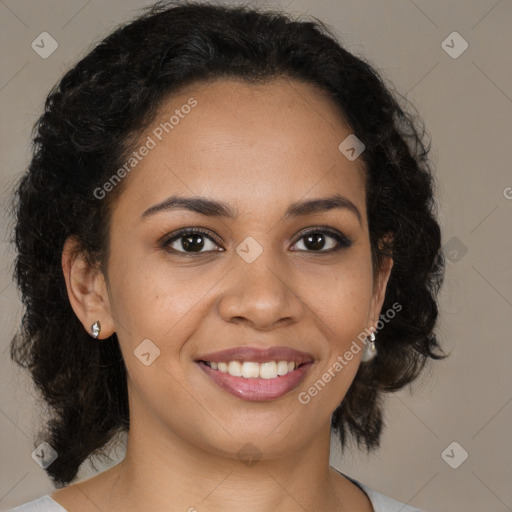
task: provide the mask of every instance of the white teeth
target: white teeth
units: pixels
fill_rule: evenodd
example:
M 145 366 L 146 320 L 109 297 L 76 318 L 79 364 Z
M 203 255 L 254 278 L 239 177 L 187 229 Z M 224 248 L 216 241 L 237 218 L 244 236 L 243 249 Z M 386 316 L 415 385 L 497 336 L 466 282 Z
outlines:
M 247 361 L 242 364 L 242 376 L 246 378 L 258 378 L 259 376 L 260 371 L 259 364 L 254 362 L 247 362 Z
M 262 363 L 260 367 L 260 378 L 266 379 L 270 379 L 278 377 L 277 376 L 277 367 L 276 362 L 273 361 L 271 362 Z
M 288 363 L 285 361 L 279 361 L 277 364 L 277 375 L 286 375 L 288 372 Z M 293 369 L 294 363 L 290 363 L 292 366 L 292 371 Z
M 295 370 L 297 366 L 296 362 L 278 361 L 270 361 L 261 363 L 246 361 L 242 363 L 238 361 L 231 361 L 227 362 L 211 362 L 207 363 L 213 370 L 217 370 L 223 373 L 228 373 L 233 376 L 248 378 L 253 378 L 272 379 L 279 376 L 283 376 Z
M 228 363 L 228 373 L 231 375 L 239 377 L 242 376 L 242 364 L 238 361 L 232 361 Z

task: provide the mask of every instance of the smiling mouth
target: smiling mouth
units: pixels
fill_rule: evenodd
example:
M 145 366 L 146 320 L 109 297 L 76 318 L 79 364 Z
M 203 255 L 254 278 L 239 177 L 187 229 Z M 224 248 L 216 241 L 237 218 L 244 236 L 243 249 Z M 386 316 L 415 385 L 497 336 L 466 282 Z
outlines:
M 201 369 L 217 387 L 231 395 L 246 401 L 271 401 L 287 395 L 299 386 L 312 366 L 314 361 L 300 363 L 289 361 L 269 361 L 260 363 L 249 361 L 212 362 L 203 360 L 195 361 Z
M 251 361 L 235 361 L 217 362 L 199 361 L 213 370 L 223 373 L 226 373 L 234 377 L 242 377 L 246 379 L 272 379 L 284 376 L 294 371 L 306 363 L 301 364 L 291 361 L 269 361 L 260 363 Z

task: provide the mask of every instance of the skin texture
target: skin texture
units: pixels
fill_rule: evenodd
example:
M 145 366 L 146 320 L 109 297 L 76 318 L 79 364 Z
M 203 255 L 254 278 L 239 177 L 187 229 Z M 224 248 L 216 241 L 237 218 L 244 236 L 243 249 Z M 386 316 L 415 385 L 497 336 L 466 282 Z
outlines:
M 346 394 L 360 363 L 361 351 L 305 406 L 298 401 L 298 395 L 319 380 L 365 328 L 374 329 L 380 313 L 393 260 L 379 273 L 373 276 L 365 202 L 365 190 L 361 160 L 349 161 L 337 147 L 351 132 L 329 99 L 310 85 L 283 79 L 253 86 L 233 79 L 193 85 L 164 102 L 153 125 L 139 137 L 141 142 L 193 96 L 198 104 L 151 150 L 125 179 L 123 190 L 112 212 L 107 277 L 79 256 L 74 257 L 71 237 L 64 246 L 62 262 L 71 305 L 86 330 L 98 319 L 102 325 L 99 343 L 116 331 L 127 369 L 131 424 L 125 460 L 104 473 L 55 492 L 52 496 L 71 512 L 83 510 L 140 511 L 189 510 L 258 511 L 279 510 L 372 511 L 368 498 L 357 486 L 329 468 L 330 416 Z M 244 401 L 216 387 L 194 361 L 202 354 L 239 346 L 268 347 L 279 344 L 310 353 L 315 361 L 301 386 L 281 398 L 265 402 Z M 201 196 L 227 202 L 239 212 L 236 219 L 210 217 L 184 210 L 161 212 L 141 220 L 142 212 L 172 195 Z M 285 220 L 283 214 L 291 202 L 327 197 L 337 192 L 356 204 L 362 220 L 345 207 Z M 221 237 L 222 244 L 206 238 L 203 253 L 185 253 L 179 237 L 167 250 L 158 240 L 184 227 L 202 227 Z M 327 225 L 351 239 L 352 246 L 328 253 L 338 242 L 327 233 L 324 248 L 309 249 L 301 230 Z M 246 263 L 235 250 L 247 236 L 254 238 L 264 251 L 254 262 Z M 133 353 L 143 339 L 149 339 L 160 349 L 160 356 L 146 367 Z M 262 457 L 249 467 L 236 454 L 248 441 L 257 447 Z

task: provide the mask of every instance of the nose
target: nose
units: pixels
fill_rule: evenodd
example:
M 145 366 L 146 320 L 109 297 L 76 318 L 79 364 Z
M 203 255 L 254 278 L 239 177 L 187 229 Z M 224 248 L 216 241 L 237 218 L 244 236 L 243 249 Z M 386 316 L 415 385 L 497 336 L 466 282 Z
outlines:
M 264 251 L 253 263 L 248 263 L 238 256 L 234 254 L 234 263 L 235 267 L 229 274 L 229 282 L 219 300 L 219 312 L 224 321 L 232 323 L 245 323 L 257 330 L 271 330 L 281 326 L 296 323 L 304 313 L 305 308 L 303 303 L 293 288 L 293 278 L 290 271 L 285 271 L 268 252 Z

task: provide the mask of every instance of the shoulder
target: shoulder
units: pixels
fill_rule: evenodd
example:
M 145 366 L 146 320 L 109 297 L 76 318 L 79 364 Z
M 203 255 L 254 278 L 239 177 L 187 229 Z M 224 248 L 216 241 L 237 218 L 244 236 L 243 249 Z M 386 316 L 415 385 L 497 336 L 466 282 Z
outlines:
M 51 498 L 50 495 L 45 495 L 45 496 L 23 504 L 14 508 L 10 509 L 5 512 L 68 512 L 62 506 Z
M 360 483 L 362 489 L 366 492 L 369 497 L 375 512 L 425 512 L 413 507 L 405 504 L 394 499 L 375 490 L 364 484 Z
M 425 512 L 411 506 L 407 505 L 392 498 L 373 489 L 367 485 L 356 480 L 343 473 L 342 474 L 360 488 L 367 494 L 374 509 L 374 512 Z

